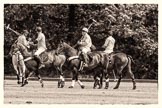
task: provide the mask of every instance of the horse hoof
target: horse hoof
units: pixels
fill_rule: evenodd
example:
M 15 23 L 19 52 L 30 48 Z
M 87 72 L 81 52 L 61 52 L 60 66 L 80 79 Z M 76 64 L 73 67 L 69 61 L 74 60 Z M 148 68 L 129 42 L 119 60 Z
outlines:
M 105 87 L 105 89 L 108 89 L 108 87 Z
M 26 82 L 25 80 L 24 85 L 28 84 L 27 80 Z
M 101 89 L 103 87 L 98 87 L 98 89 Z
M 113 89 L 118 89 L 118 87 L 114 87 Z
M 69 86 L 69 88 L 75 88 L 73 86 Z
M 21 84 L 22 83 L 18 81 L 17 84 Z
M 61 84 L 61 88 L 65 87 L 64 86 L 64 84 Z
M 58 83 L 58 88 L 60 88 L 60 83 Z
M 83 85 L 80 87 L 83 89 L 86 87 Z
M 42 84 L 41 86 L 43 89 L 44 85 L 44 84 Z
M 65 85 L 65 82 L 63 80 L 61 83 L 61 87 L 62 89 Z
M 24 84 L 23 84 L 19 87 L 24 87 L 26 85 Z
M 136 88 L 136 86 L 134 86 L 133 89 L 134 91 Z

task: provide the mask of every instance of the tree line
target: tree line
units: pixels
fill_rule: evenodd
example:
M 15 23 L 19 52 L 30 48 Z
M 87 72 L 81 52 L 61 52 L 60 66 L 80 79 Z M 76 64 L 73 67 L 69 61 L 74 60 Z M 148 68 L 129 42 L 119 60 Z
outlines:
M 7 26 L 9 23 L 11 28 L 21 33 L 23 29 L 27 29 L 29 32 L 28 38 L 32 38 L 33 40 L 37 37 L 35 30 L 36 26 L 41 26 L 46 37 L 46 43 L 49 50 L 58 48 L 56 47 L 60 39 L 64 39 L 68 41 L 72 46 L 80 39 L 81 35 L 81 29 L 84 27 L 88 27 L 90 23 L 88 19 L 94 19 L 99 23 L 91 26 L 89 33 L 92 39 L 93 44 L 97 47 L 99 47 L 103 45 L 107 36 L 109 31 L 113 31 L 113 37 L 115 38 L 116 42 L 114 51 L 121 51 L 132 56 L 135 62 L 132 67 L 133 72 L 136 78 L 140 78 L 157 79 L 158 77 L 158 4 L 4 4 L 4 22 Z M 4 29 L 4 70 L 5 74 L 13 74 L 13 69 L 11 63 L 11 58 L 6 57 L 8 54 L 12 43 L 16 40 L 18 36 L 12 32 L 8 30 Z M 46 72 L 47 77 L 51 72 Z

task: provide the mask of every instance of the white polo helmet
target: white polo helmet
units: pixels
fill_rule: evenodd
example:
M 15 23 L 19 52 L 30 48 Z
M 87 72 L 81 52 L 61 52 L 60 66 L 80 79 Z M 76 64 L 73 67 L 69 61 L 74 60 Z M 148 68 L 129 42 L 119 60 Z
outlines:
M 87 32 L 88 34 L 88 28 L 85 27 L 81 30 Z

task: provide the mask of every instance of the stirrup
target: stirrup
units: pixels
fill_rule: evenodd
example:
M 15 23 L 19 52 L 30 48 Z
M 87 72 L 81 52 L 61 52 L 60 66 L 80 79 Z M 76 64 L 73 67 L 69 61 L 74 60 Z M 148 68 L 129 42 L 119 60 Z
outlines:
M 44 64 L 40 64 L 39 68 L 37 69 L 40 69 L 46 66 Z
M 84 66 L 80 67 L 78 71 L 80 72 L 83 71 L 83 67 Z

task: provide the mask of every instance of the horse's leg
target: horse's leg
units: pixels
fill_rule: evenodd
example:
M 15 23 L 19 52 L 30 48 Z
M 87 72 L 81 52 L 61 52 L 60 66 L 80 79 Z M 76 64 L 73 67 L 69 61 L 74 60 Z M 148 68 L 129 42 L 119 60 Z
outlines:
M 25 71 L 25 76 L 24 83 L 27 84 L 28 84 L 29 77 L 33 75 L 34 74 L 33 70 L 32 72 L 28 72 L 30 71 L 28 70 Z
M 74 67 L 72 71 L 72 81 L 71 86 L 68 87 L 70 88 L 74 88 L 75 82 L 77 78 L 76 79 L 77 73 L 77 69 Z
M 65 80 L 63 76 L 63 72 L 62 67 L 61 65 L 60 67 L 59 71 L 60 69 L 60 75 L 61 83 L 61 87 L 62 89 L 65 85 Z
M 97 74 L 95 75 L 94 76 L 94 84 L 93 88 L 94 90 L 99 83 L 100 79 L 100 78 Z
M 23 81 L 22 70 L 20 65 L 18 65 L 17 69 L 18 67 L 18 75 L 17 75 L 19 78 L 19 85 L 21 82 L 21 87 L 23 83 Z
M 23 87 L 25 84 L 25 70 L 26 68 L 23 60 L 21 60 L 21 62 L 20 60 L 18 64 L 20 65 L 18 65 L 21 79 L 22 81 L 21 87 Z M 21 58 L 20 56 L 20 59 L 23 59 L 23 57 Z
M 109 75 L 110 74 L 106 73 L 105 78 L 105 89 L 108 89 L 109 85 Z
M 83 90 L 85 87 L 82 82 L 78 79 L 78 73 L 76 76 L 76 80 Z
M 56 70 L 56 74 L 57 73 L 59 72 L 60 77 L 58 81 L 58 86 L 57 84 L 58 88 L 60 88 L 61 82 L 61 74 L 59 70 L 57 66 L 54 66 Z
M 43 89 L 44 85 L 43 80 L 42 79 L 39 73 L 38 74 L 38 70 L 37 69 L 36 76 L 37 76 L 40 83 L 41 83 L 41 86 Z
M 25 86 L 24 85 L 24 84 L 23 71 L 23 70 L 20 64 L 19 64 L 18 68 L 19 72 L 19 76 L 22 83 L 21 82 L 21 87 Z
M 14 70 L 15 68 L 17 79 L 17 84 L 20 84 L 20 79 L 19 75 L 18 66 L 16 65 L 18 65 L 16 56 L 14 54 L 12 57 L 12 62 Z
M 115 87 L 114 88 L 114 89 L 118 89 L 121 81 L 122 76 L 123 75 L 119 74 L 119 78 Z
M 133 89 L 136 89 L 136 84 L 135 80 L 134 75 L 132 72 L 131 67 L 131 60 L 132 59 L 128 58 L 129 62 L 127 66 L 127 70 L 131 79 L 132 79 L 133 85 Z
M 100 80 L 99 81 L 99 85 L 98 83 L 99 87 L 98 89 L 101 89 L 103 85 L 103 79 L 104 73 L 103 72 L 99 74 Z
M 123 67 L 118 67 L 120 68 L 116 68 L 116 72 L 117 71 L 116 73 L 118 73 L 119 77 L 116 85 L 114 88 L 114 89 L 118 89 L 121 81 L 122 75 L 122 73 Z M 114 71 L 115 71 L 115 70 L 114 69 Z
M 73 88 L 75 84 L 75 82 L 76 80 L 81 87 L 82 88 L 84 88 L 85 87 L 81 81 L 79 80 L 78 79 L 78 72 L 77 68 L 74 67 L 72 73 L 73 77 L 72 75 L 72 83 L 70 87 L 68 88 Z
M 71 86 L 68 87 L 70 88 L 74 88 L 75 82 L 75 78 L 76 80 L 74 73 L 75 75 L 74 69 L 72 72 L 72 81 Z
M 59 87 L 63 88 L 65 84 L 65 80 L 63 76 L 62 67 L 61 65 L 60 67 L 56 67 L 56 69 L 59 73 L 60 74 L 60 78 L 58 82 L 58 89 Z

